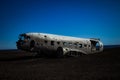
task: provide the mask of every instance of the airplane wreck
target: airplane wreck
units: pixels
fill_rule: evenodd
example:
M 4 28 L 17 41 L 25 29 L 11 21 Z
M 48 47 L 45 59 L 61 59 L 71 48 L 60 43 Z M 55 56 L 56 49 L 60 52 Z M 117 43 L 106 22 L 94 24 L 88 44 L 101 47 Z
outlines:
M 36 52 L 38 56 L 39 55 L 56 55 L 57 57 L 70 56 L 81 56 L 81 54 L 88 54 L 97 53 L 103 51 L 103 43 L 99 40 L 101 39 L 92 38 L 88 39 L 84 38 L 80 38 L 67 36 L 55 35 L 55 34 L 39 33 L 23 33 L 25 34 L 20 34 L 19 37 L 18 42 L 17 40 L 16 45 L 18 49 L 27 51 L 32 52 Z

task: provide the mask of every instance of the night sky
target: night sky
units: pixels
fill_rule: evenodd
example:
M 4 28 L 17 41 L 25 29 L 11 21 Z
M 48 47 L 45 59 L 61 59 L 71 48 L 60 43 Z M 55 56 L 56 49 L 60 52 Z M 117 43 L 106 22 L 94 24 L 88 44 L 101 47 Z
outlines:
M 0 49 L 16 49 L 16 41 L 18 40 L 18 36 L 20 33 L 33 32 L 38 32 L 55 34 L 62 35 L 78 37 L 87 38 L 100 38 L 102 42 L 106 45 L 113 45 L 120 44 L 120 1 L 118 0 L 70 0 L 0 0 Z

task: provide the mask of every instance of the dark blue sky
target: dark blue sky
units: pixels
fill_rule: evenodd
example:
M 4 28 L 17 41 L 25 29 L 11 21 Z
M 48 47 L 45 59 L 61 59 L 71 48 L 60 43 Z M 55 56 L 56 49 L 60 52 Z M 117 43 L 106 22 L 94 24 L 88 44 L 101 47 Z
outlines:
M 91 38 L 95 37 L 96 38 L 100 38 L 102 42 L 106 45 L 116 44 L 120 44 L 120 1 L 118 0 L 71 0 L 1 0 L 0 3 L 0 49 L 11 49 L 16 48 L 16 44 L 15 44 L 18 39 L 18 35 L 21 33 L 32 32 L 38 32 L 47 33 L 58 34 L 62 35 L 80 37 L 87 38 Z

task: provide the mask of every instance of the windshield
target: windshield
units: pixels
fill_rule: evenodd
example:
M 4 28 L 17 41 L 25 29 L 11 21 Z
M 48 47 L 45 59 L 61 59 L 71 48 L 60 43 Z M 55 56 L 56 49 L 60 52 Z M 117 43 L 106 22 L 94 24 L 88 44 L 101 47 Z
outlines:
M 19 36 L 19 40 L 24 40 L 25 38 L 23 34 L 20 34 Z
M 24 34 L 20 34 L 19 36 L 19 40 L 29 40 L 30 38 L 30 37 Z

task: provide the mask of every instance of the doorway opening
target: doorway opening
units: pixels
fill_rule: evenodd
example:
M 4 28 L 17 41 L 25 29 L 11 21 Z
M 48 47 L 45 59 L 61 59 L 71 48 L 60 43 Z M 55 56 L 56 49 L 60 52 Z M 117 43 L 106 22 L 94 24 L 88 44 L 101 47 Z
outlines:
M 98 41 L 90 40 L 91 42 L 91 50 L 92 52 L 97 51 L 101 50 L 100 49 L 100 43 Z

